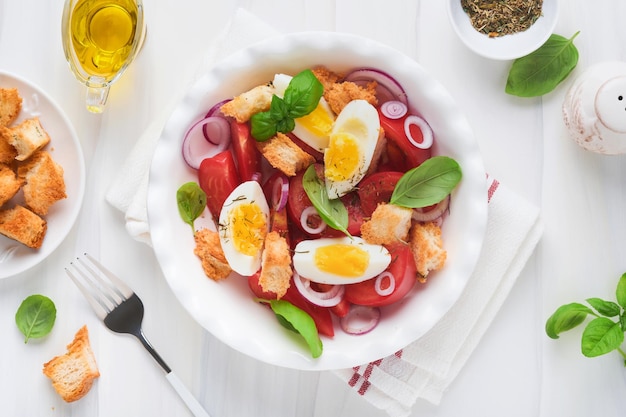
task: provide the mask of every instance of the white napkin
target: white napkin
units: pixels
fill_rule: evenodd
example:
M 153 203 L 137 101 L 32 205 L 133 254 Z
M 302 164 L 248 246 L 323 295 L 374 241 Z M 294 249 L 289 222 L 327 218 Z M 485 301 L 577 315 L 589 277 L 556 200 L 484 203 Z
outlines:
M 334 371 L 351 387 L 377 408 L 384 410 L 392 417 L 404 417 L 410 414 L 411 407 L 419 397 L 438 405 L 445 390 L 454 379 L 478 343 L 500 307 L 541 236 L 541 226 L 538 209 L 510 191 L 493 179 L 487 178 L 489 204 L 487 234 L 478 264 L 461 298 L 431 331 L 414 343 L 389 357 L 351 369 Z M 149 226 L 147 218 L 146 201 L 149 167 L 155 145 L 167 117 L 183 95 L 181 91 L 181 97 L 176 97 L 171 106 L 164 111 L 145 132 L 136 145 L 106 194 L 107 201 L 125 213 L 127 231 L 135 239 L 150 244 Z M 243 9 L 239 9 L 225 32 L 209 51 L 197 75 L 211 66 L 215 60 L 261 39 L 276 34 L 273 29 Z

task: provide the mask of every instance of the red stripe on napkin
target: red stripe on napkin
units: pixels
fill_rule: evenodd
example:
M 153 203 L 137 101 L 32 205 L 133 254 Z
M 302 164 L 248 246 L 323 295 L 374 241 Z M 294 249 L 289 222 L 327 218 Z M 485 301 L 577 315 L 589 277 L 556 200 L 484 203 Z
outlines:
M 354 388 L 360 383 L 360 385 L 357 391 L 360 395 L 364 396 L 367 392 L 371 384 L 369 380 L 375 368 L 381 366 L 387 358 L 382 358 L 367 364 L 353 367 L 354 373 L 348 382 L 349 386 Z M 496 192 L 500 184 L 498 180 L 487 177 L 490 181 L 487 194 L 488 204 Z M 392 356 L 400 359 L 402 358 L 403 350 L 401 349 Z

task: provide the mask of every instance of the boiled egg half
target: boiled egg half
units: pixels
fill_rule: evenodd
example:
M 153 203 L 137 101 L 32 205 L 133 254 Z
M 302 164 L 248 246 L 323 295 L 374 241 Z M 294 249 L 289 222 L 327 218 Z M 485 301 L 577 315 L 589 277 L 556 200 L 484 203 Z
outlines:
M 247 181 L 235 188 L 225 201 L 219 216 L 219 231 L 220 243 L 227 261 L 233 270 L 243 276 L 251 276 L 261 268 L 261 256 L 265 238 L 269 230 L 269 207 L 259 182 L 253 181 Z
M 294 120 L 295 127 L 292 133 L 308 145 L 321 153 L 328 146 L 330 133 L 335 119 L 335 115 L 326 101 L 322 96 L 317 107 L 309 114 Z M 290 82 L 293 77 L 285 74 L 276 74 L 272 82 L 277 96 L 283 98 L 284 93 Z
M 339 237 L 337 238 L 324 238 L 312 240 L 305 240 L 298 243 L 295 248 L 293 258 L 293 265 L 296 272 L 302 277 L 318 283 L 331 284 L 349 284 L 361 282 L 375 277 L 386 270 L 391 261 L 391 255 L 383 245 L 369 244 L 359 237 Z
M 380 131 L 380 120 L 376 108 L 365 100 L 353 100 L 346 105 L 336 119 L 330 134 L 328 148 L 324 151 L 325 183 L 329 198 L 333 199 L 343 196 L 355 188 L 368 171 L 377 145 Z

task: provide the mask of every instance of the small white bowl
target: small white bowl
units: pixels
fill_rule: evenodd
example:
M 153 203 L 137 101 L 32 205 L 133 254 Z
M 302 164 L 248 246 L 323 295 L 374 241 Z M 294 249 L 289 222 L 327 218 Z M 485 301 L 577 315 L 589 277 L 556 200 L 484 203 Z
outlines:
M 544 44 L 553 32 L 558 17 L 559 7 L 559 0 L 543 0 L 542 14 L 534 24 L 526 30 L 522 32 L 491 38 L 487 35 L 479 32 L 472 25 L 468 15 L 461 6 L 461 0 L 448 0 L 447 9 L 453 28 L 465 45 L 478 54 L 491 59 L 500 60 L 507 60 L 516 59 L 527 55 L 534 51 Z

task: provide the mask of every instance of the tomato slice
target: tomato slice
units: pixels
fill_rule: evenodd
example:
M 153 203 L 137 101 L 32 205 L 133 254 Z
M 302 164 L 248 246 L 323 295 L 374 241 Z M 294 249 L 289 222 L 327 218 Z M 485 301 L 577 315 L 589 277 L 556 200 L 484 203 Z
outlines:
M 431 157 L 431 149 L 421 149 L 414 146 L 406 136 L 404 118 L 392 119 L 385 116 L 379 108 L 379 115 L 381 126 L 384 129 L 386 138 L 400 149 L 406 158 L 406 170 L 416 167 Z M 414 138 L 418 138 L 422 136 L 419 126 L 411 125 L 410 129 Z M 415 140 L 419 143 L 419 138 Z
M 207 194 L 207 206 L 213 216 L 217 221 L 222 207 L 226 199 L 230 194 L 241 182 L 239 176 L 232 154 L 228 149 L 210 158 L 207 158 L 202 161 L 198 169 L 198 180 L 200 188 Z
M 366 217 L 370 217 L 380 202 L 389 202 L 392 194 L 397 183 L 404 173 L 395 171 L 384 171 L 382 172 L 377 172 L 366 177 L 359 183 L 358 192 L 363 212 Z
M 416 277 L 416 269 L 414 260 L 412 254 L 408 245 L 401 243 L 386 246 L 392 256 L 392 260 L 387 270 L 393 274 L 395 278 L 395 288 L 389 295 L 383 296 L 377 293 L 375 289 L 375 279 L 371 279 L 360 283 L 346 285 L 345 299 L 351 303 L 361 305 L 382 307 L 397 302 L 408 294 L 417 282 Z
M 233 120 L 231 123 L 231 132 L 232 148 L 236 159 L 239 175 L 243 182 L 250 180 L 255 173 L 261 173 L 261 155 L 256 145 L 256 140 L 250 135 L 250 126 L 246 123 L 239 123 Z

